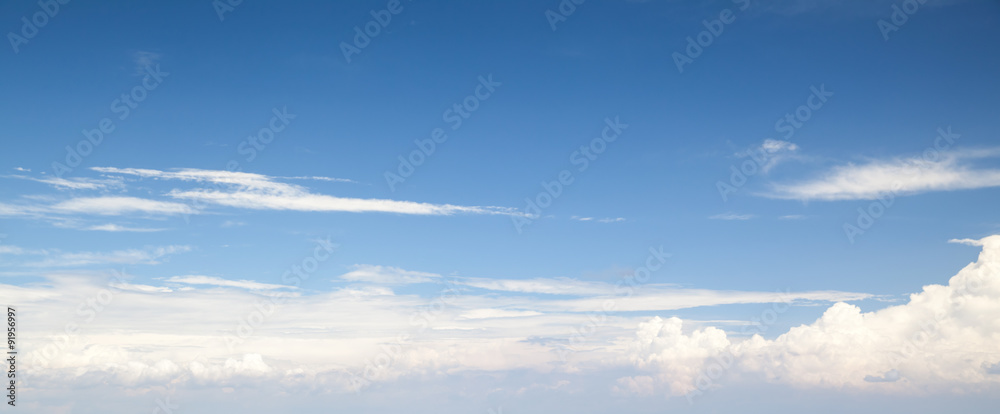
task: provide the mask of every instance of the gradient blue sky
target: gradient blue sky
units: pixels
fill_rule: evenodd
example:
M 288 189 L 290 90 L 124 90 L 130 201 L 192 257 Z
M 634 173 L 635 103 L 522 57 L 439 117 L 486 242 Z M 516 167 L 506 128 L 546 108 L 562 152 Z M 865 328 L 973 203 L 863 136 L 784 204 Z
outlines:
M 612 285 L 643 265 L 651 248 L 662 246 L 671 258 L 648 282 L 656 286 L 724 292 L 836 292 L 831 298 L 794 305 L 763 338 L 772 339 L 796 325 L 813 323 L 834 302 L 844 299 L 868 312 L 903 303 L 927 284 L 944 284 L 980 252 L 948 240 L 983 238 L 997 233 L 1000 58 L 994 41 L 1000 36 L 1000 4 L 992 1 L 929 1 L 885 40 L 876 22 L 891 19 L 894 2 L 784 0 L 738 10 L 739 1 L 587 1 L 553 28 L 544 14 L 559 7 L 558 1 L 451 2 L 409 1 L 372 42 L 347 63 L 340 47 L 387 2 L 242 2 L 221 19 L 210 2 L 69 2 L 27 43 L 0 51 L 0 111 L 5 118 L 0 156 L 0 246 L 15 246 L 0 256 L 4 285 L 32 289 L 49 284 L 54 274 L 84 273 L 99 286 L 102 272 L 125 267 L 137 285 L 166 286 L 168 278 L 189 275 L 282 285 L 281 274 L 327 236 L 339 248 L 302 287 L 303 296 L 327 294 L 357 285 L 342 276 L 367 264 L 459 278 L 574 280 Z M 108 214 L 63 206 L 74 199 L 119 197 L 191 204 L 175 192 L 209 186 L 162 176 L 181 169 L 226 170 L 231 159 L 267 183 L 286 183 L 314 195 L 490 208 L 488 213 L 418 214 L 391 212 L 302 211 L 294 207 L 253 208 L 209 203 L 186 215 L 147 210 Z M 892 169 L 933 147 L 940 127 L 961 136 L 904 189 L 871 228 L 851 240 L 843 230 L 887 183 L 908 179 Z M 622 313 L 629 324 L 656 316 L 698 321 L 744 321 L 761 313 L 769 303 L 730 303 Z M 61 175 L 80 187 L 52 186 L 53 166 L 105 117 L 117 127 L 80 165 Z M 671 58 L 725 9 L 734 9 L 736 18 L 681 74 Z M 449 137 L 402 183 L 391 189 L 384 176 L 436 128 L 446 129 Z M 511 222 L 561 170 L 571 170 L 575 181 L 520 233 Z M 724 200 L 717 189 L 754 149 L 780 146 L 768 164 Z M 170 74 L 123 120 L 112 109 L 112 101 L 142 82 L 147 64 Z M 629 127 L 581 172 L 570 155 L 600 135 L 607 119 L 617 117 Z M 501 85 L 454 131 L 441 114 L 473 93 L 482 75 Z M 296 117 L 250 162 L 238 147 L 283 108 Z M 790 138 L 775 130 L 775 123 L 800 106 L 821 86 L 834 94 Z M 32 1 L 0 5 L 4 32 L 21 33 L 21 18 L 42 10 Z M 438 285 L 396 284 L 394 294 L 433 299 Z M 546 298 L 545 293 L 473 291 L 486 297 Z M 119 169 L 155 169 L 143 178 Z M 454 412 L 486 410 L 455 403 Z M 733 407 L 717 401 L 704 405 L 727 411 Z M 159 257 L 156 248 L 183 246 Z M 227 188 L 229 196 L 247 188 Z

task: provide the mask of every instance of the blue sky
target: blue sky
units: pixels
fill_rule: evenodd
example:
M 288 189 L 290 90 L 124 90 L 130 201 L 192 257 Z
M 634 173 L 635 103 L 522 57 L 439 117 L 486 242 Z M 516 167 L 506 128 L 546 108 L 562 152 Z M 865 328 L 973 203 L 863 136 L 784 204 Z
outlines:
M 892 31 L 881 30 L 905 2 L 616 1 L 573 3 L 521 1 L 459 4 L 403 0 L 392 14 L 386 2 L 243 2 L 230 8 L 210 2 L 63 3 L 34 33 L 23 26 L 44 7 L 28 1 L 1 5 L 7 42 L 0 67 L 5 150 L 0 155 L 0 297 L 26 309 L 24 333 L 40 351 L 90 294 L 106 287 L 111 272 L 126 271 L 129 282 L 114 288 L 122 308 L 107 307 L 86 329 L 100 338 L 69 348 L 38 370 L 37 396 L 83 387 L 57 381 L 59 369 L 115 377 L 107 364 L 170 362 L 178 367 L 108 386 L 173 396 L 193 413 L 223 401 L 197 390 L 254 388 L 281 369 L 316 365 L 316 376 L 358 371 L 363 351 L 320 353 L 319 348 L 379 344 L 407 325 L 413 309 L 434 301 L 448 279 L 458 283 L 461 297 L 445 309 L 410 357 L 356 395 L 298 400 L 295 404 L 346 402 L 363 411 L 367 395 L 384 395 L 430 408 L 420 394 L 464 396 L 446 410 L 537 409 L 546 395 L 565 402 L 585 388 L 641 411 L 666 401 L 686 408 L 691 389 L 666 356 L 683 341 L 648 349 L 627 344 L 647 329 L 664 339 L 675 316 L 685 323 L 680 335 L 692 344 L 720 332 L 742 356 L 749 336 L 741 326 L 776 305 L 775 292 L 786 292 L 792 303 L 761 335 L 777 356 L 794 326 L 822 328 L 841 301 L 865 313 L 916 306 L 909 296 L 927 285 L 946 285 L 969 262 L 990 270 L 989 237 L 1000 232 L 995 206 L 1000 185 L 998 128 L 1000 54 L 995 53 L 1000 5 L 986 1 L 927 1 Z M 900 369 L 899 392 L 955 386 L 994 391 L 1000 377 L 989 373 L 1000 352 L 995 345 L 984 351 L 981 378 Z M 215 342 L 259 299 L 279 290 L 294 297 L 235 350 Z M 543 357 L 564 343 L 603 297 L 619 306 L 585 343 L 572 369 Z M 821 383 L 842 385 L 873 402 L 887 398 L 859 373 L 832 372 Z M 24 392 L 23 401 L 42 411 L 90 412 L 93 408 L 70 397 L 45 401 Z M 737 384 L 700 400 L 698 404 L 726 411 L 753 387 Z M 392 16 L 359 52 L 345 58 L 344 49 L 374 16 Z M 282 274 L 320 251 L 331 252 L 306 279 L 293 287 Z M 223 380 L 191 367 L 199 353 L 210 365 L 250 367 Z M 144 327 L 137 315 L 182 303 L 183 315 Z M 67 147 L 77 148 L 104 125 L 103 140 L 76 163 L 67 161 Z M 285 332 L 302 334 L 301 359 L 286 354 L 273 341 Z M 615 285 L 635 278 L 646 265 L 651 271 L 632 298 L 615 297 Z M 537 211 L 525 207 L 560 180 L 567 179 L 550 205 Z M 174 332 L 189 335 L 167 350 L 141 336 Z M 366 314 L 352 325 L 307 309 Z M 106 361 L 87 352 L 95 342 L 122 359 Z M 336 395 L 349 387 L 330 379 L 317 389 Z M 399 165 L 425 147 L 410 175 Z M 444 350 L 474 343 L 464 358 Z M 127 411 L 151 402 L 145 396 L 120 407 Z M 687 55 L 700 35 L 712 42 Z M 915 409 L 950 401 L 947 393 Z M 818 384 L 807 392 L 837 396 Z M 345 295 L 354 305 L 339 307 L 334 299 Z M 303 386 L 288 385 L 287 396 L 303 392 Z M 436 384 L 421 393 L 418 379 Z M 480 383 L 465 376 L 502 378 Z M 872 379 L 890 371 L 871 367 Z

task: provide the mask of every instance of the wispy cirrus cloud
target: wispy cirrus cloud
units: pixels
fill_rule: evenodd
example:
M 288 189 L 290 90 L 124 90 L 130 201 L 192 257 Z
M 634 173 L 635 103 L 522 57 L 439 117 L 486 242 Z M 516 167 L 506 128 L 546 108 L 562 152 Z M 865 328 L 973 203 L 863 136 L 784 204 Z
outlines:
M 193 249 L 186 245 L 170 245 L 166 246 L 149 246 L 139 249 L 128 249 L 105 252 L 43 252 L 47 257 L 42 260 L 22 264 L 28 267 L 65 267 L 112 264 L 129 265 L 141 264 L 150 265 L 159 264 L 164 257 L 179 253 L 189 252 Z
M 883 159 L 873 159 L 861 164 L 852 163 L 835 167 L 814 178 L 795 183 L 773 183 L 771 190 L 758 195 L 770 198 L 808 201 L 813 200 L 831 201 L 840 200 L 871 200 L 887 194 L 908 195 L 937 191 L 950 191 L 996 187 L 1000 186 L 1000 169 L 978 167 L 974 161 L 1000 157 L 1000 148 L 988 149 L 939 152 L 935 160 L 918 156 Z
M 188 275 L 186 276 L 174 276 L 165 280 L 165 282 L 195 285 L 206 285 L 224 287 L 232 287 L 253 290 L 295 289 L 295 287 L 291 286 L 261 283 L 249 280 L 230 280 L 212 276 L 194 275 Z
M 167 229 L 157 228 L 146 228 L 132 227 L 122 226 L 117 224 L 111 223 L 107 223 L 109 224 L 96 225 L 85 227 L 84 230 L 98 231 L 115 232 L 157 232 L 162 231 Z
M 409 284 L 435 282 L 441 280 L 441 275 L 426 272 L 410 271 L 390 266 L 368 265 L 354 265 L 353 270 L 340 276 L 339 279 L 354 282 L 361 282 L 383 284 Z
M 455 280 L 456 284 L 487 290 L 525 293 L 580 296 L 587 295 L 604 295 L 614 292 L 615 285 L 601 282 L 592 282 L 560 277 L 555 278 L 512 279 L 464 278 Z
M 740 214 L 732 212 L 728 212 L 726 213 L 722 213 L 707 217 L 710 219 L 717 220 L 725 220 L 729 221 L 734 220 L 740 221 L 749 220 L 755 218 L 755 215 L 749 214 Z
M 75 213 L 99 215 L 119 215 L 135 213 L 166 215 L 194 214 L 198 212 L 195 209 L 183 203 L 153 200 L 135 197 L 113 196 L 103 197 L 84 197 L 71 199 L 54 204 L 47 210 L 67 214 Z
M 570 220 L 583 221 L 585 222 L 590 221 L 601 223 L 614 223 L 623 222 L 627 220 L 622 217 L 613 217 L 599 218 L 591 217 L 571 216 Z
M 465 206 L 379 199 L 348 198 L 312 193 L 305 187 L 276 181 L 274 177 L 251 173 L 215 170 L 187 169 L 172 171 L 127 168 L 93 167 L 95 171 L 110 174 L 125 174 L 157 179 L 170 179 L 214 184 L 213 188 L 191 189 L 187 190 L 175 189 L 166 194 L 172 198 L 221 206 L 261 210 L 282 210 L 328 212 L 376 212 L 421 215 L 486 214 L 518 214 L 515 208 L 484 206 Z
M 33 177 L 22 175 L 9 175 L 5 178 L 14 178 L 42 183 L 50 185 L 59 189 L 80 190 L 94 190 L 112 188 L 120 188 L 125 185 L 122 180 L 108 179 L 97 179 L 81 177 L 67 178 L 43 176 L 44 177 Z

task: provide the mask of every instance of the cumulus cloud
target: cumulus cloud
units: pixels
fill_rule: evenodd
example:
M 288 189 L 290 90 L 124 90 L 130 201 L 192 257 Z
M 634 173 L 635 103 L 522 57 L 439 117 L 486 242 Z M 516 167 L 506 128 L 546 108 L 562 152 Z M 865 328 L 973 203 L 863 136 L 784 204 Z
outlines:
M 793 328 L 771 341 L 756 335 L 744 341 L 731 340 L 724 332 L 711 327 L 684 334 L 681 320 L 655 318 L 640 325 L 630 345 L 632 365 L 654 380 L 658 392 L 676 395 L 702 392 L 724 380 L 736 381 L 740 378 L 784 383 L 799 387 L 848 387 L 870 390 L 918 391 L 939 390 L 949 384 L 972 389 L 999 384 L 1000 379 L 991 376 L 988 368 L 1000 360 L 1000 347 L 995 339 L 1000 333 L 1000 326 L 995 323 L 996 315 L 1000 315 L 1000 236 L 992 236 L 978 241 L 984 248 L 977 261 L 965 267 L 945 285 L 926 285 L 921 293 L 911 294 L 909 303 L 865 313 L 855 305 L 835 303 L 814 323 Z M 642 391 L 649 380 L 625 378 L 619 384 L 619 390 Z
M 872 296 L 839 292 L 746 292 L 670 289 L 650 284 L 630 297 L 602 296 L 597 282 L 585 282 L 564 290 L 556 289 L 561 279 L 530 280 L 523 286 L 504 281 L 485 294 L 395 294 L 379 286 L 289 296 L 279 305 L 270 302 L 270 285 L 203 277 L 166 281 L 194 286 L 183 289 L 115 281 L 112 302 L 90 322 L 78 317 L 88 337 L 59 344 L 55 357 L 43 358 L 45 369 L 32 371 L 35 384 L 49 386 L 65 381 L 98 380 L 128 388 L 141 388 L 150 383 L 192 383 L 201 386 L 231 386 L 255 382 L 330 392 L 349 392 L 372 382 L 399 381 L 405 378 L 462 377 L 465 373 L 530 371 L 546 379 L 534 383 L 557 384 L 568 375 L 604 380 L 605 391 L 628 395 L 681 395 L 762 380 L 804 388 L 852 388 L 874 392 L 968 391 L 999 385 L 1000 329 L 995 320 L 1000 311 L 1000 235 L 979 240 L 983 250 L 978 260 L 962 269 L 947 285 L 928 285 L 905 304 L 868 312 L 848 303 L 834 303 L 814 323 L 798 326 L 772 339 L 730 333 L 717 327 L 666 316 L 651 317 L 629 311 L 663 312 L 672 309 L 739 303 L 774 303 L 769 309 Z M 18 300 L 25 313 L 41 309 L 77 309 L 82 294 L 94 296 L 102 287 L 86 279 L 57 276 L 49 284 L 19 287 L 0 284 L 0 301 Z M 23 339 L 32 345 L 25 358 L 38 358 L 67 321 L 64 314 L 33 319 L 33 329 Z M 438 275 L 360 266 L 357 280 L 396 281 L 428 280 L 429 286 L 441 286 Z M 582 324 L 589 324 L 608 299 L 617 304 L 581 342 L 569 342 Z M 248 336 L 229 348 L 225 341 L 235 337 L 241 322 L 256 320 Z M 503 291 L 572 293 L 575 297 L 503 295 Z M 565 362 L 557 356 L 569 343 L 576 352 Z M 203 289 L 198 285 L 241 287 L 237 289 Z M 378 369 L 366 361 L 380 360 Z

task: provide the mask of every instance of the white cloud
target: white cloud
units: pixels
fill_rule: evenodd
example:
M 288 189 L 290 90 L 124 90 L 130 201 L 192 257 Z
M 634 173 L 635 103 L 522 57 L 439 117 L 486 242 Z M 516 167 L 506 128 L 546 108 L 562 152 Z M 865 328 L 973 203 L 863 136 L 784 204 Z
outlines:
M 25 266 L 38 267 L 61 267 L 82 266 L 98 264 L 159 264 L 161 259 L 166 256 L 190 251 L 192 247 L 183 245 L 156 246 L 150 246 L 140 249 L 134 249 L 118 250 L 110 252 L 84 252 L 62 253 L 52 253 L 43 261 L 24 263 Z
M 598 219 L 593 217 L 589 217 L 571 216 L 571 220 L 582 221 L 593 221 L 601 223 L 609 223 L 624 222 L 626 219 L 622 217 L 602 218 Z
M 94 179 L 79 177 L 69 179 L 58 177 L 46 177 L 38 178 L 20 175 L 5 176 L 9 178 L 14 178 L 32 181 L 48 184 L 60 189 L 81 190 L 94 190 L 112 188 L 119 188 L 124 185 L 122 180 L 104 179 Z
M 749 157 L 754 159 L 758 164 L 762 173 L 767 173 L 778 164 L 786 160 L 794 158 L 796 152 L 799 148 L 796 144 L 786 141 L 771 139 L 765 139 L 760 145 L 750 148 L 743 152 L 739 152 L 735 155 L 742 158 Z
M 978 261 L 963 268 L 946 286 L 930 285 L 906 304 L 866 313 L 847 303 L 835 303 L 816 322 L 792 328 L 774 339 L 735 337 L 703 321 L 694 324 L 675 318 L 628 314 L 639 309 L 652 312 L 729 303 L 821 302 L 872 296 L 839 292 L 774 293 L 671 289 L 649 284 L 630 297 L 604 296 L 590 284 L 576 291 L 586 297 L 566 299 L 490 293 L 451 296 L 395 294 L 385 288 L 347 289 L 291 296 L 278 307 L 266 303 L 268 294 L 240 289 L 206 289 L 197 285 L 168 291 L 161 286 L 135 285 L 116 291 L 107 309 L 83 329 L 88 337 L 63 344 L 42 370 L 29 370 L 27 377 L 41 390 L 89 379 L 131 390 L 148 390 L 149 384 L 191 384 L 201 387 L 237 387 L 247 384 L 280 384 L 290 390 L 308 384 L 310 392 L 339 393 L 359 389 L 351 379 L 384 352 L 391 352 L 390 362 L 372 372 L 371 382 L 454 378 L 460 381 L 467 375 L 531 373 L 531 383 L 559 384 L 561 380 L 589 378 L 620 394 L 677 395 L 696 389 L 702 374 L 718 360 L 730 362 L 713 376 L 713 387 L 772 381 L 801 388 L 859 389 L 868 392 L 924 392 L 965 393 L 1000 384 L 1000 376 L 992 373 L 1000 360 L 1000 327 L 995 320 L 1000 311 L 1000 235 L 981 240 L 983 251 Z M 51 283 L 20 287 L 0 284 L 0 302 L 17 301 L 25 314 L 38 314 L 24 340 L 37 345 L 25 357 L 34 358 L 66 323 L 66 313 L 38 311 L 42 309 L 76 309 L 83 295 L 101 290 L 92 277 L 47 276 Z M 252 312 L 261 312 L 265 321 L 232 350 L 222 344 Z M 618 306 L 579 342 L 569 342 L 611 299 Z M 557 278 L 535 287 L 507 286 L 512 291 L 555 291 Z M 577 351 L 567 361 L 560 360 L 557 353 L 569 344 Z M 412 335 L 410 341 L 398 347 L 394 342 L 400 333 Z M 925 341 L 918 334 L 924 326 L 931 332 Z M 906 341 L 917 338 L 911 351 Z
M 11 245 L 0 245 L 0 254 L 8 254 L 17 255 L 24 254 L 24 250 L 19 247 Z
M 886 194 L 905 195 L 937 191 L 947 191 L 993 187 L 1000 186 L 1000 169 L 977 168 L 973 164 L 973 160 L 998 157 L 1000 149 L 970 151 L 928 152 L 934 156 L 872 160 L 859 165 L 849 164 L 835 167 L 817 178 L 797 183 L 785 184 L 773 184 L 771 191 L 761 195 L 769 198 L 803 200 L 842 200 L 875 199 Z
M 264 210 L 326 211 L 353 212 L 378 212 L 423 215 L 484 214 L 518 214 L 516 209 L 501 207 L 461 206 L 446 204 L 436 204 L 380 199 L 345 198 L 313 193 L 301 186 L 274 181 L 274 177 L 250 173 L 213 170 L 183 169 L 172 172 L 145 169 L 102 167 L 93 167 L 95 171 L 112 174 L 126 174 L 158 179 L 171 179 L 215 184 L 212 189 L 174 190 L 168 193 L 170 197 L 230 207 Z
M 798 146 L 796 144 L 786 141 L 771 139 L 767 139 L 761 144 L 760 149 L 770 153 L 776 153 L 786 151 L 790 152 L 798 150 Z
M 182 203 L 160 201 L 131 197 L 110 196 L 106 197 L 73 198 L 51 206 L 51 210 L 62 213 L 76 213 L 100 215 L 119 215 L 133 213 L 142 213 L 160 215 L 196 214 L 196 210 Z
M 260 283 L 248 280 L 230 280 L 217 277 L 197 275 L 189 275 L 187 276 L 174 276 L 165 280 L 166 282 L 199 285 L 208 285 L 224 287 L 233 287 L 254 290 L 268 290 L 289 288 L 290 289 L 296 289 L 292 286 Z
M 978 261 L 965 267 L 945 285 L 926 285 L 922 292 L 911 295 L 909 303 L 866 313 L 856 306 L 843 303 L 834 304 L 813 324 L 795 327 L 773 340 L 766 340 L 758 335 L 741 342 L 731 341 L 723 331 L 711 327 L 684 334 L 681 320 L 655 318 L 639 326 L 634 340 L 630 342 L 632 364 L 654 380 L 659 391 L 675 395 L 695 391 L 700 380 L 707 384 L 745 379 L 785 383 L 800 387 L 838 388 L 845 387 L 873 390 L 938 391 L 949 385 L 969 390 L 1000 382 L 1000 378 L 989 376 L 988 367 L 1000 360 L 1000 346 L 995 339 L 1000 333 L 995 317 L 1000 314 L 1000 236 L 991 236 L 977 242 L 984 247 Z M 715 368 L 711 381 L 705 381 L 701 375 Z
M 983 241 L 974 239 L 962 238 L 964 239 L 951 239 L 947 242 L 952 243 L 963 244 L 971 246 L 981 246 L 983 245 Z
M 140 75 L 144 74 L 147 68 L 156 64 L 162 56 L 158 53 L 146 51 L 136 51 L 132 56 L 135 67 L 135 75 Z
M 154 228 L 138 228 L 121 226 L 117 224 L 111 223 L 106 224 L 90 226 L 85 228 L 85 230 L 99 231 L 116 232 L 156 232 L 165 230 L 166 229 Z
M 499 309 L 472 309 L 458 316 L 458 319 L 479 319 L 502 318 L 509 318 L 524 317 L 542 315 L 542 313 L 533 311 L 518 311 Z
M 311 180 L 333 182 L 356 183 L 358 182 L 350 179 L 340 178 L 336 178 L 320 176 L 296 176 L 292 177 L 273 177 L 276 178 L 294 180 Z
M 739 214 L 731 212 L 724 213 L 718 214 L 708 217 L 709 219 L 718 220 L 737 220 L 741 221 L 745 220 L 749 220 L 755 217 L 754 215 L 750 214 Z
M 396 267 L 372 265 L 354 265 L 354 270 L 340 276 L 339 278 L 345 281 L 385 284 L 410 284 L 436 282 L 440 280 L 441 276 L 437 274 L 431 273 L 404 270 Z
M 613 293 L 615 288 L 613 284 L 598 282 L 590 282 L 567 278 L 504 279 L 472 278 L 463 278 L 453 281 L 457 284 L 487 290 L 512 292 L 581 296 L 586 295 L 607 295 Z

